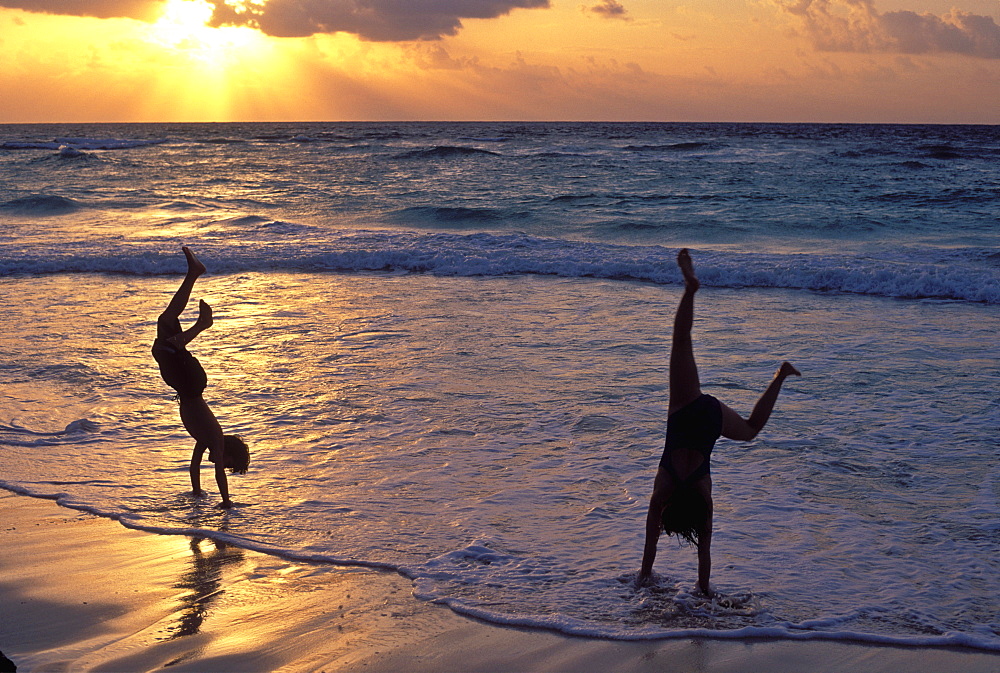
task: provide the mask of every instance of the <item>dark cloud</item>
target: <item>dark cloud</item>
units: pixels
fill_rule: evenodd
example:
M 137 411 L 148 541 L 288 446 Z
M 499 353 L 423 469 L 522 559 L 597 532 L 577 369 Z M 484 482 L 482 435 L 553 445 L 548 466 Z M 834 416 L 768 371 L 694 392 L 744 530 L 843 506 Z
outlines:
M 243 8 L 235 8 L 223 0 L 209 0 L 214 7 L 213 25 L 248 25 L 275 37 L 301 37 L 321 33 L 347 32 L 371 41 L 397 41 L 438 39 L 446 35 L 454 35 L 462 26 L 462 19 L 491 19 L 504 15 L 517 8 L 547 8 L 550 0 L 275 0 L 241 3 Z
M 886 52 L 910 54 L 937 53 L 953 53 L 992 59 L 1000 59 L 1000 28 L 992 17 L 972 14 L 955 9 L 943 16 L 903 10 L 881 13 L 875 8 L 873 0 L 799 0 L 779 3 L 785 11 L 800 18 L 807 33 L 818 49 L 826 51 L 865 52 Z
M 896 42 L 901 52 L 913 54 L 932 52 L 950 52 L 994 59 L 1000 58 L 1000 28 L 991 17 L 972 14 L 953 9 L 949 14 L 943 17 L 904 11 L 886 13 L 882 17 L 882 23 L 888 33 Z
M 0 0 L 0 7 L 24 10 L 30 12 L 100 18 L 131 18 L 146 21 L 154 21 L 162 14 L 163 0 Z
M 437 39 L 458 33 L 464 19 L 490 19 L 505 15 L 517 8 L 548 8 L 550 0 L 253 0 L 238 2 L 230 0 L 205 0 L 214 7 L 212 25 L 250 26 L 274 37 L 299 37 L 322 33 L 347 32 L 371 41 L 396 41 Z M 126 17 L 154 22 L 162 13 L 165 0 L 0 0 L 0 6 L 32 12 L 102 18 Z M 613 0 L 605 0 L 606 5 L 617 5 Z
M 627 9 L 621 3 L 616 0 L 603 0 L 599 4 L 584 8 L 589 12 L 605 18 L 614 18 L 623 19 L 627 18 Z

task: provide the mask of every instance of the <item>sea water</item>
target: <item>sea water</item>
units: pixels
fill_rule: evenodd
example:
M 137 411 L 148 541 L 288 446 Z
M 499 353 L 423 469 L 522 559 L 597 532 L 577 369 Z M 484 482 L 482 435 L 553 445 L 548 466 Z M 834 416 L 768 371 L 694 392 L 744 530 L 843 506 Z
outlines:
M 1000 650 L 1000 475 L 996 438 L 1000 417 L 1000 131 L 997 127 L 671 124 L 441 124 L 16 125 L 0 127 L 0 310 L 4 316 L 0 376 L 0 485 L 156 532 L 205 536 L 307 562 L 361 565 L 395 570 L 412 579 L 415 595 L 497 623 L 550 628 L 577 635 L 629 639 L 691 636 L 821 638 Z M 693 336 L 704 390 L 747 415 L 781 360 L 792 360 L 805 375 L 787 381 L 768 428 L 752 443 L 720 440 L 713 455 L 715 600 L 697 594 L 695 550 L 662 537 L 653 587 L 635 588 L 648 501 L 665 431 L 670 329 L 681 286 L 674 259 L 679 246 L 690 246 L 701 281 Z M 191 499 L 187 467 L 192 445 L 149 352 L 156 321 L 185 270 L 180 244 L 192 245 L 210 270 L 196 285 L 187 322 L 202 297 L 215 308 L 216 324 L 190 346 L 210 375 L 206 397 L 227 430 L 246 437 L 253 456 L 249 474 L 229 478 L 236 508 L 220 511 L 210 470 L 201 478 L 212 497 Z

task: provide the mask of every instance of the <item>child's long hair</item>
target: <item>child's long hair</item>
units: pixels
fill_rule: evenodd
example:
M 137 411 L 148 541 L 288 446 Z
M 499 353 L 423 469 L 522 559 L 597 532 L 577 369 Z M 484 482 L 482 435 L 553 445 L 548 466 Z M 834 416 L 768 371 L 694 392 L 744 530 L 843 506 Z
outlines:
M 697 545 L 698 541 L 698 531 L 702 529 L 706 522 L 709 514 L 709 506 L 701 492 L 691 484 L 675 489 L 661 515 L 661 523 L 664 531 L 669 535 L 675 535 L 689 543 Z
M 249 447 L 240 435 L 224 435 L 224 441 L 225 463 L 224 467 L 230 470 L 231 473 L 246 474 L 250 461 Z

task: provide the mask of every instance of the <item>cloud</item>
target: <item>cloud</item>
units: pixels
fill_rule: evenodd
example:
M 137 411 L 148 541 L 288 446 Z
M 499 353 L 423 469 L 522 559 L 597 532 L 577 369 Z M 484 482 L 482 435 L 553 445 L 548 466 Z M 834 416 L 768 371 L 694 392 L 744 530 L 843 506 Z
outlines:
M 614 19 L 623 19 L 627 20 L 627 9 L 621 3 L 616 0 L 603 0 L 599 4 L 588 7 L 582 7 L 583 11 L 598 15 L 603 18 Z
M 1000 28 L 991 17 L 971 14 L 954 9 L 949 14 L 939 18 L 930 14 L 918 14 L 908 11 L 891 12 L 883 15 L 883 24 L 888 33 L 897 43 L 902 53 L 915 54 L 931 52 L 950 52 L 1000 60 Z
M 972 14 L 955 9 L 942 16 L 904 10 L 881 13 L 875 8 L 873 0 L 779 0 L 779 6 L 786 12 L 799 18 L 807 34 L 818 50 L 848 52 L 884 52 L 908 54 L 941 53 L 953 53 L 989 59 L 1000 59 L 1000 27 L 991 17 Z
M 0 7 L 19 9 L 30 12 L 97 18 L 131 18 L 146 21 L 155 21 L 162 13 L 164 0 L 0 0 Z
M 464 19 L 490 19 L 505 15 L 517 8 L 547 8 L 550 0 L 279 0 L 240 2 L 221 0 L 207 0 L 214 8 L 212 23 L 217 26 L 226 25 L 250 26 L 274 37 L 302 37 L 315 34 L 343 32 L 355 34 L 366 41 L 383 41 L 432 40 L 458 33 Z
M 350 32 L 368 41 L 432 40 L 458 33 L 464 19 L 490 19 L 505 15 L 517 8 L 548 8 L 550 0 L 204 0 L 213 7 L 212 25 L 250 26 L 275 37 L 301 37 L 322 33 Z M 154 22 L 162 13 L 165 0 L 0 0 L 0 7 L 25 10 L 30 12 L 102 18 L 130 18 Z M 605 5 L 618 5 L 612 0 L 605 0 Z

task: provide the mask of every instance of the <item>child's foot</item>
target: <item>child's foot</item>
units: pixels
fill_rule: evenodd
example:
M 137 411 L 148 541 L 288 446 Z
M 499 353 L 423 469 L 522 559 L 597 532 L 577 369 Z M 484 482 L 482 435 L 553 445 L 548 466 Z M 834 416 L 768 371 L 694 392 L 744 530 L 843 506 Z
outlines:
M 196 277 L 202 275 L 207 270 L 204 264 L 198 259 L 190 248 L 186 246 L 182 246 L 182 250 L 187 258 L 188 270 L 188 274 Z
M 781 364 L 777 374 L 780 377 L 784 378 L 790 375 L 801 376 L 801 373 L 789 362 L 786 361 Z
M 214 323 L 213 312 L 212 308 L 203 300 L 199 300 L 199 316 L 197 320 L 197 324 L 200 330 L 207 329 L 211 327 Z
M 692 292 L 696 291 L 700 288 L 700 283 L 695 274 L 692 261 L 688 249 L 684 248 L 679 251 L 677 258 L 677 262 L 683 275 L 686 289 Z

